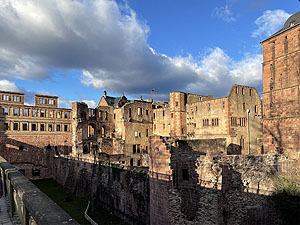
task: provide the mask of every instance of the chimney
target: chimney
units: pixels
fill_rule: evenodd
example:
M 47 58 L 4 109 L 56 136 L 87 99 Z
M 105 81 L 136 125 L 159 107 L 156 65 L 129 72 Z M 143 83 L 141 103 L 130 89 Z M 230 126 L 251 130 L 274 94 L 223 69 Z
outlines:
M 107 92 L 105 90 L 103 94 L 104 98 L 106 98 L 107 94 Z
M 143 101 L 143 99 L 141 95 L 140 97 L 140 101 Z

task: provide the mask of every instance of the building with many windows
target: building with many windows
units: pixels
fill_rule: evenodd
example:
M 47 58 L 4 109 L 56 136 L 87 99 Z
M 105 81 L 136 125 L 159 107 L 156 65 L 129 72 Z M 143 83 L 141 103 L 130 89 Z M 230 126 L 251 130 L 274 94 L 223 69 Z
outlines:
M 32 106 L 24 104 L 24 93 L 12 92 L 0 91 L 0 141 L 1 145 L 0 146 L 1 155 L 12 163 L 21 161 L 25 161 L 27 160 L 21 157 L 20 151 L 27 154 L 32 150 L 36 150 L 43 149 L 47 147 L 55 150 L 59 154 L 68 154 L 71 152 L 72 140 L 71 114 L 73 110 L 69 109 L 58 108 L 58 97 L 45 95 L 35 95 L 35 105 Z M 27 161 L 30 162 L 29 158 Z

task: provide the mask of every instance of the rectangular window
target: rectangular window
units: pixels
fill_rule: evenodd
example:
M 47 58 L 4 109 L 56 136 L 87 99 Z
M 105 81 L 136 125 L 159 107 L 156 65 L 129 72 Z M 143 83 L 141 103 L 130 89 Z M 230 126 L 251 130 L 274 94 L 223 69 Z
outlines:
M 108 120 L 108 113 L 109 112 L 105 111 L 105 120 Z
M 4 130 L 8 130 L 9 128 L 8 123 L 4 123 Z
M 42 98 L 40 98 L 39 101 L 40 104 L 45 104 L 45 100 Z
M 48 100 L 48 104 L 53 105 L 54 105 L 54 100 L 50 99 Z
M 114 119 L 116 119 L 116 114 L 114 112 Z
M 3 101 L 9 101 L 10 97 L 9 99 L 9 95 L 3 95 Z
M 53 131 L 53 126 L 54 125 L 50 124 L 48 126 L 48 131 L 51 131 L 49 132 Z
M 211 107 L 209 102 L 208 107 L 208 111 L 210 111 Z
M 203 127 L 208 126 L 209 126 L 209 119 L 203 119 Z
M 246 109 L 246 105 L 247 104 L 243 103 L 243 108 L 244 112 Z
M 136 145 L 133 145 L 133 153 L 136 153 Z
M 13 96 L 13 101 L 15 102 L 19 102 L 20 101 L 20 97 L 18 96 Z
M 235 117 L 231 117 L 231 126 L 237 126 L 237 118 Z
M 64 132 L 67 132 L 68 130 L 68 125 L 64 125 Z
M 46 111 L 42 110 L 40 112 L 40 117 L 45 117 L 45 112 Z
M 137 151 L 137 153 L 140 153 L 140 144 L 138 144 L 136 145 Z
M 68 117 L 68 112 L 64 112 L 64 118 L 67 119 Z
M 4 108 L 4 115 L 9 115 L 9 109 L 8 108 Z
M 165 129 L 165 124 L 163 124 L 163 129 Z
M 28 124 L 26 123 L 21 124 L 23 125 L 23 131 L 28 131 Z
M 32 111 L 32 117 L 36 117 L 36 110 L 34 108 Z
M 28 116 L 28 109 L 23 109 L 23 116 Z
M 32 124 L 31 128 L 33 128 L 30 130 L 35 131 L 37 130 L 36 125 L 37 124 Z
M 187 169 L 182 169 L 182 178 L 183 182 L 184 180 L 189 181 L 189 170 Z
M 145 111 L 147 116 L 149 114 L 149 110 L 148 110 Z
M 139 136 L 139 132 L 137 131 L 135 131 L 135 137 L 138 137 Z
M 225 102 L 223 100 L 223 110 L 225 107 Z
M 61 131 L 61 126 L 58 124 L 56 127 L 56 131 Z
M 256 114 L 258 112 L 257 107 L 257 105 L 255 105 L 254 110 Z
M 178 107 L 178 101 L 175 102 L 176 107 Z
M 13 123 L 13 130 L 17 131 L 19 128 L 18 123 Z
M 148 137 L 149 133 L 147 128 L 146 131 L 146 137 Z
M 249 91 L 250 96 L 252 96 L 252 89 L 250 89 L 250 93 Z
M 142 115 L 142 108 L 138 108 L 138 115 Z
M 19 109 L 14 109 L 13 113 L 14 111 L 14 116 L 18 116 L 19 114 Z
M 130 119 L 132 115 L 131 108 L 129 108 L 129 117 Z
M 40 131 L 45 131 L 45 124 L 40 124 Z
M 19 146 L 19 150 L 22 150 L 20 151 L 24 150 L 24 146 Z
M 173 113 L 171 113 L 171 118 L 173 118 Z
M 163 109 L 163 114 L 162 114 L 164 118 L 165 114 L 165 111 Z
M 155 113 L 153 113 L 153 119 L 155 119 Z

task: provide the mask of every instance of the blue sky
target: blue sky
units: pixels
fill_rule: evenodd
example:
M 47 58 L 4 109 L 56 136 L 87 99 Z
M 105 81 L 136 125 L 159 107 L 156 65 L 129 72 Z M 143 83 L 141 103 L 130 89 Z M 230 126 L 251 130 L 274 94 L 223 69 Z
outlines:
M 27 104 L 33 104 L 33 93 L 56 95 L 60 97 L 60 107 L 70 107 L 70 101 L 85 101 L 93 108 L 102 96 L 103 90 L 107 90 L 109 95 L 117 96 L 123 93 L 130 98 L 137 98 L 141 95 L 146 99 L 151 97 L 150 90 L 155 89 L 155 100 L 168 100 L 169 91 L 183 91 L 208 95 L 223 96 L 227 94 L 232 84 L 237 83 L 256 87 L 261 93 L 262 89 L 262 76 L 261 72 L 262 50 L 259 42 L 279 29 L 290 15 L 300 10 L 300 2 L 296 0 L 283 1 L 277 0 L 219 0 L 211 1 L 189 0 L 130 0 L 126 1 L 90 0 L 42 0 L 2 0 L 0 4 L 0 89 L 25 92 Z

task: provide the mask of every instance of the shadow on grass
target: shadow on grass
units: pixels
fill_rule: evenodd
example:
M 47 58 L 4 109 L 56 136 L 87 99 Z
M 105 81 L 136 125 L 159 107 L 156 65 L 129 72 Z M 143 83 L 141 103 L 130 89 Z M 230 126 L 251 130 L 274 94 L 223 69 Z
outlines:
M 91 225 L 84 217 L 84 212 L 87 206 L 87 202 L 85 199 L 77 197 L 71 193 L 66 193 L 61 185 L 58 184 L 55 180 L 51 179 L 44 179 L 40 180 L 33 180 L 32 182 L 43 192 L 50 198 L 55 202 L 74 219 L 81 225 Z M 96 222 L 100 225 L 128 225 L 120 219 L 113 215 L 108 211 L 102 208 L 98 207 L 97 208 L 89 210 L 89 216 Z

